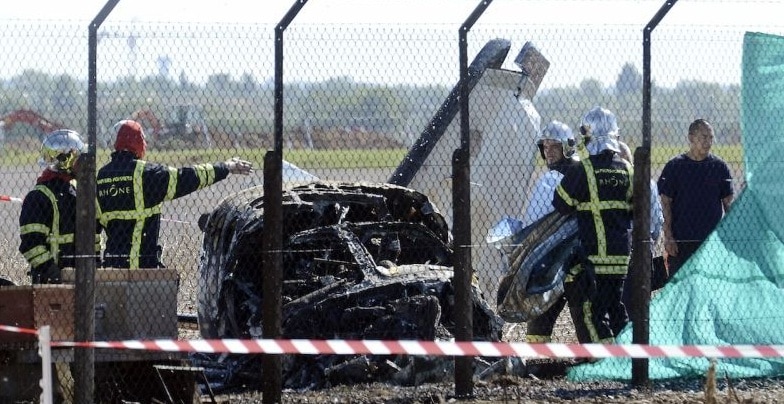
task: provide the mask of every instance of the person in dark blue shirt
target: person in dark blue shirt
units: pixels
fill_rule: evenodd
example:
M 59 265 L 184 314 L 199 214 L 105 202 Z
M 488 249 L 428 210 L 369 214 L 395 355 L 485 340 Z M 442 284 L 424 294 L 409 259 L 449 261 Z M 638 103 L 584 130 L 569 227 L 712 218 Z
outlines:
M 698 248 L 713 230 L 729 208 L 734 196 L 730 171 L 726 163 L 720 158 L 710 152 L 714 139 L 714 131 L 710 123 L 704 119 L 698 119 L 690 124 L 688 132 L 689 151 L 673 158 L 665 165 L 657 183 L 660 194 L 664 217 L 663 233 L 665 250 L 668 256 L 668 264 L 669 276 L 672 277 Z

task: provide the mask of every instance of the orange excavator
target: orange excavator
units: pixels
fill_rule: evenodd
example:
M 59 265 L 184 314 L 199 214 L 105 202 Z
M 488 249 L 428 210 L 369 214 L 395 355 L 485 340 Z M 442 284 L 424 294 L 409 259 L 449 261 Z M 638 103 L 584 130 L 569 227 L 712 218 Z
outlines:
M 41 131 L 41 137 L 52 131 L 63 128 L 63 125 L 52 121 L 33 111 L 28 109 L 19 109 L 10 112 L 0 118 L 0 132 L 9 131 L 18 123 L 25 123 L 37 128 Z
M 208 131 L 207 126 L 198 108 L 192 105 L 177 105 L 169 107 L 165 112 L 168 119 L 162 122 L 150 108 L 142 108 L 135 111 L 131 114 L 130 118 L 140 123 L 144 129 L 148 137 L 148 141 L 153 147 L 157 147 L 176 138 L 180 139 L 192 144 L 200 144 L 211 146 L 212 140 Z
M 147 136 L 151 137 L 152 143 L 156 143 L 163 129 L 158 118 L 153 111 L 148 108 L 143 108 L 133 112 L 129 118 L 140 123 L 145 130 Z

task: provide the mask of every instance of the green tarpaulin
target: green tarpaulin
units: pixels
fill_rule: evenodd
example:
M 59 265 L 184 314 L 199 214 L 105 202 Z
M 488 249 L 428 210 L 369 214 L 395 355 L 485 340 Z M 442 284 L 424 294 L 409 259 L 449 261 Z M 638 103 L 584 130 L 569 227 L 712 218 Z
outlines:
M 784 205 L 784 61 L 784 37 L 748 32 L 743 39 L 742 126 L 746 185 L 727 215 L 704 244 L 661 292 L 652 299 L 650 309 L 650 344 L 655 345 L 784 345 Z M 784 376 L 784 359 L 764 359 L 717 359 L 717 370 L 722 377 L 738 378 Z M 670 358 L 666 359 L 650 359 L 650 378 L 657 379 L 704 376 L 711 360 L 707 358 Z M 614 358 L 572 368 L 567 375 L 573 380 L 616 379 L 631 380 L 631 358 Z M 632 329 L 628 326 L 617 339 L 618 344 L 632 344 Z

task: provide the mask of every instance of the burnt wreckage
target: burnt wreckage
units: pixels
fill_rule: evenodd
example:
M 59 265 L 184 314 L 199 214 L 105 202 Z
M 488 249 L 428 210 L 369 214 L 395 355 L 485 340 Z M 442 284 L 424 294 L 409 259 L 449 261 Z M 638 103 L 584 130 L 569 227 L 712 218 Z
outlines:
M 286 339 L 386 339 L 449 340 L 453 338 L 454 321 L 453 254 L 449 229 L 443 217 L 424 194 L 408 188 L 390 184 L 360 183 L 333 183 L 316 181 L 287 188 L 283 193 L 283 248 L 282 333 Z M 260 255 L 263 230 L 263 187 L 253 187 L 226 198 L 201 225 L 204 235 L 199 271 L 198 315 L 201 335 L 205 338 L 261 338 L 263 268 Z M 315 388 L 337 383 L 377 381 L 417 382 L 427 358 L 331 355 L 327 356 L 290 356 L 284 362 L 284 384 L 291 388 Z M 486 302 L 477 286 L 472 288 L 474 340 L 499 342 L 503 323 Z M 236 358 L 235 365 L 258 367 L 253 358 Z M 440 368 L 444 365 L 433 360 L 429 365 Z M 418 360 L 416 377 L 410 370 Z

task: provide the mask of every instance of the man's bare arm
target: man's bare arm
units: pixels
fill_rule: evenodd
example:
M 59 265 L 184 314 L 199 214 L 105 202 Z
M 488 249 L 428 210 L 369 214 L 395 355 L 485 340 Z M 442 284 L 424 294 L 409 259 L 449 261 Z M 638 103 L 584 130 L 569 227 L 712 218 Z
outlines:
M 732 194 L 722 199 L 722 203 L 724 212 L 725 215 L 728 212 L 731 205 L 734 199 L 734 195 Z
M 678 250 L 672 231 L 672 198 L 662 194 L 660 194 L 660 198 L 664 220 L 662 228 L 664 239 L 664 247 L 668 255 L 677 256 Z

